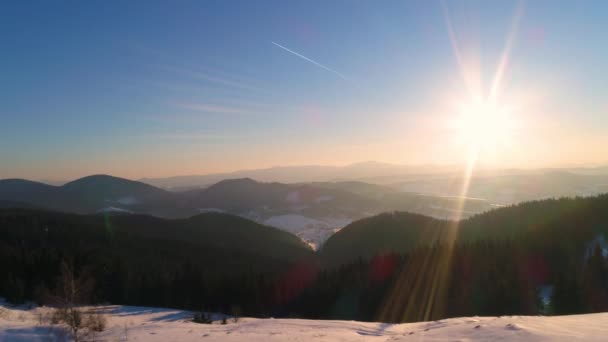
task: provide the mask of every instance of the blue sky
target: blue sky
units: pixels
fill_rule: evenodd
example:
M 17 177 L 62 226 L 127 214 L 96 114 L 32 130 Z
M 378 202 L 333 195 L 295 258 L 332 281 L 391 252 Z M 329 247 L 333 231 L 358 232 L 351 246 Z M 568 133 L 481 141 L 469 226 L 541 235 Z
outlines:
M 65 179 L 95 173 L 108 173 L 132 178 L 212 172 L 277 165 L 312 164 L 340 164 L 368 160 L 413 164 L 430 163 L 445 164 L 463 162 L 466 148 L 448 126 L 458 104 L 469 100 L 467 90 L 448 30 L 451 25 L 468 72 L 475 68 L 484 93 L 489 89 L 510 32 L 514 37 L 501 87 L 503 105 L 517 108 L 517 129 L 508 133 L 510 142 L 491 147 L 479 161 L 500 166 L 539 166 L 572 163 L 602 163 L 608 161 L 607 133 L 608 47 L 606 41 L 608 6 L 604 1 L 452 1 L 59 1 L 20 1 L 0 4 L 0 120 L 0 177 L 53 178 Z M 274 42 L 319 64 L 315 64 L 277 46 Z

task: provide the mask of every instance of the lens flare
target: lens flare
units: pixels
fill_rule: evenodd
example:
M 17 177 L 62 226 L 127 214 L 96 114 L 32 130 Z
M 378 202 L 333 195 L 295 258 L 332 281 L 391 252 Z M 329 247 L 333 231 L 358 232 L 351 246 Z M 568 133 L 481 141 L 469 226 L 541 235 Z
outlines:
M 454 123 L 460 137 L 466 142 L 466 164 L 463 171 L 459 194 L 460 198 L 457 205 L 457 217 L 450 221 L 437 221 L 433 227 L 427 227 L 428 234 L 433 234 L 434 245 L 422 248 L 430 248 L 432 252 L 424 251 L 420 253 L 413 252 L 388 295 L 384 300 L 382 308 L 378 314 L 378 320 L 388 322 L 428 321 L 444 317 L 446 310 L 445 306 L 448 286 L 450 278 L 453 252 L 459 231 L 459 223 L 465 200 L 468 194 L 475 166 L 478 162 L 482 150 L 495 147 L 508 139 L 511 125 L 509 108 L 499 105 L 502 82 L 507 71 L 511 53 L 520 20 L 523 12 L 522 4 L 518 3 L 499 63 L 486 97 L 481 91 L 481 70 L 476 63 L 467 63 L 451 20 L 447 5 L 442 1 L 442 7 L 448 35 L 469 97 L 459 111 Z M 394 304 L 406 302 L 405 306 Z

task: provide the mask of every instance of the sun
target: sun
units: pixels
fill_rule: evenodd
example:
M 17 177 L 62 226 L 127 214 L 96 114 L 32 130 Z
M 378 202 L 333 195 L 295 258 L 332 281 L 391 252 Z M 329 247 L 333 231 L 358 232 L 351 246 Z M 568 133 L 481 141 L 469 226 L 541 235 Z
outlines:
M 486 150 L 490 150 L 494 151 L 501 146 L 509 144 L 512 138 L 513 128 L 513 124 L 509 107 L 488 101 L 481 100 L 461 106 L 454 124 L 458 140 L 465 143 L 469 147 L 478 151 Z

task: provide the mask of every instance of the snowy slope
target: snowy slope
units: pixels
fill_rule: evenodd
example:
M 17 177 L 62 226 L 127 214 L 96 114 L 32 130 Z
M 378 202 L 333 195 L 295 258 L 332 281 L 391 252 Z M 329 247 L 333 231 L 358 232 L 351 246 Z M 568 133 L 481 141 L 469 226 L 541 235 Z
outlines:
M 323 321 L 292 319 L 263 319 L 243 318 L 237 323 L 229 322 L 226 326 L 216 322 L 212 325 L 197 324 L 187 321 L 190 313 L 178 310 L 138 307 L 116 306 L 97 307 L 108 316 L 108 329 L 94 337 L 96 341 L 245 341 L 255 342 L 276 341 L 391 341 L 507 341 L 605 341 L 608 334 L 608 313 L 553 317 L 528 316 L 456 318 L 432 322 L 401 324 L 390 324 L 349 321 Z M 0 341 L 6 342 L 27 341 L 52 341 L 52 331 L 48 326 L 39 324 L 40 313 L 48 312 L 49 308 L 21 309 L 0 307 Z

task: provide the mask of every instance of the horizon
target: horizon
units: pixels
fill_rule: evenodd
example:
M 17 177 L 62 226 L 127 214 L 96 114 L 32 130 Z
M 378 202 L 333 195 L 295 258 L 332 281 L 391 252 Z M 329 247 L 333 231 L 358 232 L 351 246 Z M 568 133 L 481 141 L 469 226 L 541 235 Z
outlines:
M 602 91 L 608 72 L 602 25 L 608 5 L 603 2 L 538 2 L 510 1 L 489 4 L 481 1 L 387 2 L 382 5 L 362 2 L 288 4 L 277 1 L 217 3 L 187 2 L 178 7 L 161 1 L 142 4 L 113 2 L 96 3 L 47 3 L 21 2 L 2 5 L 0 36 L 5 43 L 0 96 L 0 160 L 0 178 L 63 180 L 101 173 L 134 179 L 222 173 L 282 166 L 320 165 L 341 166 L 371 159 L 398 165 L 455 165 L 475 168 L 547 168 L 608 164 L 608 117 Z
M 379 165 L 387 167 L 391 167 L 415 169 L 427 168 L 444 169 L 450 169 L 442 172 L 438 172 L 426 171 L 428 172 L 442 174 L 459 174 L 466 169 L 466 165 L 450 164 L 397 164 L 371 160 L 367 160 L 345 164 L 308 164 L 286 165 L 275 165 L 266 167 L 230 170 L 207 173 L 182 174 L 154 177 L 140 176 L 142 177 L 129 177 L 115 174 L 99 172 L 95 173 L 78 175 L 71 178 L 36 178 L 14 177 L 3 177 L 0 174 L 0 180 L 19 179 L 43 183 L 51 185 L 59 186 L 69 182 L 92 176 L 107 176 L 141 182 L 176 178 L 220 176 L 229 178 L 221 178 L 223 180 L 231 180 L 243 178 L 250 178 L 256 181 L 263 182 L 294 183 L 274 180 L 261 180 L 249 175 L 239 175 L 235 178 L 230 178 L 232 174 L 283 169 L 298 168 L 326 168 L 341 169 L 355 166 L 370 165 Z M 606 163 L 583 163 L 554 165 L 550 165 L 542 167 L 497 167 L 485 165 L 477 165 L 471 176 L 474 177 L 478 173 L 485 171 L 556 171 L 571 172 L 576 169 L 583 169 L 587 170 L 602 169 L 608 167 L 608 162 Z M 357 181 L 357 180 L 374 184 L 375 182 L 366 179 L 374 176 L 365 176 L 363 177 L 348 177 L 343 181 Z M 327 182 L 340 182 L 340 179 L 326 179 Z M 412 174 L 423 176 L 428 175 L 426 172 Z M 303 182 L 306 183 L 315 181 L 296 181 L 295 183 Z M 395 174 L 396 177 L 401 174 Z

